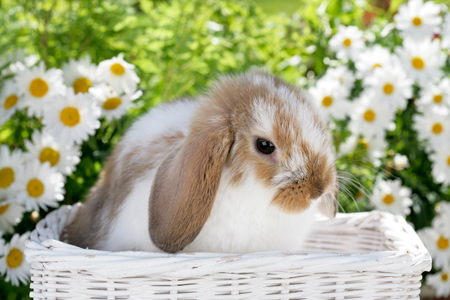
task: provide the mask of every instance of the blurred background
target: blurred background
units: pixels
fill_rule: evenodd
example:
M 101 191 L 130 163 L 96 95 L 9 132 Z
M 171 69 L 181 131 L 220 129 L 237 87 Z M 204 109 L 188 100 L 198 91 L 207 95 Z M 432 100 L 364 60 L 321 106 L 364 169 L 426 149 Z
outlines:
M 358 119 L 351 111 L 352 104 L 364 102 L 365 91 L 380 85 L 376 80 L 366 80 L 372 73 L 364 75 L 359 66 L 368 59 L 342 52 L 331 40 L 348 33 L 344 30 L 356 25 L 354 35 L 347 38 L 355 45 L 361 40 L 362 47 L 353 51 L 364 53 L 378 45 L 387 50 L 393 63 L 410 76 L 400 59 L 412 50 L 404 43 L 409 30 L 399 28 L 394 16 L 399 14 L 399 7 L 407 7 L 408 2 L 401 0 L 286 0 L 282 1 L 260 0 L 172 0 L 109 1 L 105 0 L 27 0 L 20 1 L 0 0 L 0 88 L 5 90 L 9 80 L 20 78 L 21 67 L 14 69 L 11 64 L 18 62 L 26 69 L 43 62 L 46 69 L 62 69 L 65 63 L 89 56 L 94 66 L 122 54 L 124 60 L 133 65 L 140 81 L 135 88 L 143 93 L 122 115 L 114 118 L 101 117 L 101 126 L 80 145 L 80 159 L 74 171 L 64 177 L 64 198 L 57 205 L 72 204 L 81 201 L 96 181 L 106 159 L 121 136 L 137 117 L 159 103 L 187 95 L 194 96 L 205 91 L 219 74 L 240 72 L 256 67 L 262 67 L 309 91 L 320 105 L 328 107 L 325 96 L 344 103 L 346 112 L 339 116 L 324 112 L 332 130 L 338 156 L 337 165 L 341 179 L 340 211 L 344 213 L 380 209 L 403 215 L 417 231 L 434 228 L 437 233 L 424 232 L 421 236 L 435 244 L 432 255 L 441 256 L 442 264 L 435 265 L 429 276 L 439 276 L 427 283 L 427 298 L 450 295 L 450 283 L 444 275 L 450 270 L 450 229 L 433 221 L 438 217 L 450 219 L 450 170 L 450 134 L 434 143 L 433 138 L 420 131 L 414 124 L 436 119 L 427 111 L 432 105 L 422 105 L 424 97 L 433 84 L 442 90 L 437 114 L 442 120 L 442 126 L 447 126 L 450 90 L 443 79 L 450 77 L 449 50 L 443 46 L 448 14 L 447 0 L 433 0 L 438 10 L 434 17 L 441 19 L 426 38 L 436 41 L 441 62 L 436 67 L 439 72 L 435 81 L 424 83 L 415 77 L 404 81 L 409 85 L 398 105 L 382 107 L 391 117 L 385 124 L 380 124 L 378 139 L 353 130 Z M 12 151 L 28 151 L 26 144 L 35 132 L 44 129 L 41 116 L 27 114 L 26 109 L 17 109 L 14 114 L 0 119 L 0 143 Z M 20 235 L 33 230 L 37 222 L 53 208 L 24 209 L 21 216 L 5 225 L 1 220 L 3 212 L 0 208 L 0 228 L 6 246 L 16 232 Z M 5 267 L 0 264 L 0 299 L 28 299 L 29 284 L 12 285 Z M 337 78 L 341 86 L 351 81 L 339 95 L 320 93 L 321 86 L 332 86 L 330 76 Z M 11 202 L 14 196 L 0 193 L 0 200 Z M 430 42 L 424 52 L 433 53 L 434 46 Z M 435 156 L 439 154 L 445 158 L 440 162 Z M 438 148 L 449 152 L 441 155 Z M 383 76 L 373 72 L 377 80 Z M 441 165 L 444 170 L 432 171 Z

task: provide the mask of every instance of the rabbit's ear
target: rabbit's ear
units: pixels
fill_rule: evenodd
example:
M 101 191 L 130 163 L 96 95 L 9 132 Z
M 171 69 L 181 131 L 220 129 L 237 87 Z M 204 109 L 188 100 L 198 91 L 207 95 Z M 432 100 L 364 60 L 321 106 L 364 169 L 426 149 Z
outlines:
M 193 122 L 190 133 L 185 141 L 169 153 L 158 168 L 153 184 L 150 196 L 149 209 L 150 218 L 149 223 L 149 233 L 154 244 L 164 252 L 174 253 L 182 250 L 195 239 L 203 227 L 210 214 L 219 185 L 222 170 L 232 144 L 232 134 L 229 128 L 228 122 L 223 115 L 215 118 L 204 118 L 198 116 Z

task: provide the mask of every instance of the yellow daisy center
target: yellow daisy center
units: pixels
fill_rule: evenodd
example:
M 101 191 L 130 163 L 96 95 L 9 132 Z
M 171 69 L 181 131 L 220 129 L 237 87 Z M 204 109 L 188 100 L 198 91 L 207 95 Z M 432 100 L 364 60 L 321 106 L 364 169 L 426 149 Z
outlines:
M 88 92 L 88 91 L 91 86 L 91 81 L 87 78 L 81 77 L 83 78 L 79 78 L 74 82 L 73 86 L 75 94 L 80 93 L 84 93 Z
M 41 162 L 41 163 L 50 162 L 50 164 L 52 167 L 56 165 L 58 163 L 59 159 L 59 152 L 49 147 L 42 149 L 39 158 Z
M 394 89 L 394 86 L 392 84 L 388 83 L 384 85 L 383 89 L 385 94 L 389 94 L 388 95 L 393 93 Z
M 343 45 L 346 47 L 350 47 L 352 43 L 352 41 L 348 38 L 347 38 L 343 41 Z
M 437 245 L 439 249 L 444 250 L 448 248 L 449 246 L 449 240 L 445 238 L 442 236 L 440 236 L 437 242 Z
M 334 100 L 330 97 L 329 96 L 325 96 L 322 100 L 322 105 L 326 107 L 330 107 L 328 106 L 332 105 L 333 101 Z
M 447 163 L 450 167 L 450 156 L 448 156 L 447 159 Z
M 424 62 L 420 57 L 414 57 L 412 60 L 412 64 L 414 68 L 420 70 L 424 68 L 425 67 L 425 63 Z
M 122 103 L 121 99 L 117 97 L 113 97 L 108 99 L 104 102 L 103 107 L 106 110 L 111 110 L 115 109 Z
M 443 98 L 441 94 L 437 94 L 439 95 L 435 95 L 433 98 L 433 101 L 438 104 L 441 103 Z
M 46 82 L 42 79 L 41 78 L 37 78 L 32 81 L 29 87 L 29 90 L 31 94 L 35 97 L 42 97 L 47 94 L 48 90 L 48 86 Z
M 443 130 L 443 126 L 439 123 L 435 123 L 432 127 L 432 132 L 435 134 L 440 134 Z
M 42 195 L 44 191 L 44 186 L 42 182 L 40 180 L 36 179 L 32 179 L 28 182 L 27 189 L 29 196 L 34 197 L 38 197 Z
M 5 109 L 9 109 L 14 106 L 17 102 L 18 98 L 17 95 L 13 94 L 6 98 L 5 102 L 4 103 L 4 107 Z
M 395 200 L 393 196 L 391 194 L 387 194 L 387 196 L 386 194 L 382 200 L 384 204 L 385 203 L 387 205 L 391 205 L 394 201 Z
M 16 248 L 12 248 L 7 256 L 6 260 L 9 267 L 11 268 L 15 268 L 21 265 L 23 258 L 23 256 L 22 251 Z
M 448 273 L 445 273 L 441 275 L 441 280 L 445 282 L 447 281 L 449 277 Z
M 67 108 L 63 109 L 60 115 L 60 117 L 61 121 L 64 125 L 72 127 L 76 125 L 80 122 L 80 115 L 78 109 L 73 107 L 65 107 Z
M 373 110 L 369 109 L 364 113 L 363 118 L 368 122 L 373 122 L 375 120 L 376 116 L 375 112 Z
M 116 64 L 111 65 L 110 69 L 113 74 L 121 76 L 119 75 L 121 75 L 125 72 L 125 68 L 120 64 L 118 63 L 114 63 Z
M 0 215 L 2 215 L 8 210 L 9 206 L 9 204 L 5 204 L 7 205 L 0 206 Z
M 372 72 L 375 68 L 379 67 L 382 67 L 382 65 L 378 63 L 377 63 L 373 65 L 372 70 Z
M 417 17 L 414 17 L 412 21 L 412 22 L 415 26 L 419 26 L 423 23 L 422 22 L 421 18 Z
M 0 170 L 0 188 L 7 188 L 13 183 L 15 179 L 14 172 L 12 169 L 12 168 L 7 167 Z

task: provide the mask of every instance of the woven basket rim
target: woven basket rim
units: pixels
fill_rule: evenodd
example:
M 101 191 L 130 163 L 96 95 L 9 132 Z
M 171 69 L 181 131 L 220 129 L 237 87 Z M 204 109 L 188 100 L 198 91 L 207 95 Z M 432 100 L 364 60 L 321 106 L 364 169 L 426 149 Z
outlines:
M 345 253 L 319 250 L 287 251 L 276 251 L 242 254 L 197 252 L 172 254 L 140 251 L 123 251 L 119 252 L 84 249 L 59 241 L 59 235 L 64 225 L 70 221 L 79 206 L 62 206 L 49 214 L 37 224 L 26 244 L 25 252 L 27 261 L 32 264 L 47 263 L 46 268 L 61 271 L 87 269 L 98 275 L 105 276 L 109 278 L 119 278 L 129 276 L 146 276 L 152 274 L 162 274 L 169 277 L 196 277 L 211 273 L 237 271 L 244 272 L 258 272 L 267 273 L 281 263 L 288 266 L 290 270 L 301 268 L 304 274 L 312 273 L 317 274 L 318 267 L 324 265 L 324 272 L 336 271 L 343 272 L 349 271 L 367 270 L 384 272 L 420 274 L 431 269 L 431 257 L 416 233 L 403 218 L 386 212 L 376 211 L 347 214 L 338 214 L 336 220 L 320 221 L 329 226 L 341 224 L 353 224 L 364 227 L 364 224 L 376 220 L 380 221 L 383 233 L 387 239 L 393 239 L 396 249 L 391 250 L 356 252 Z

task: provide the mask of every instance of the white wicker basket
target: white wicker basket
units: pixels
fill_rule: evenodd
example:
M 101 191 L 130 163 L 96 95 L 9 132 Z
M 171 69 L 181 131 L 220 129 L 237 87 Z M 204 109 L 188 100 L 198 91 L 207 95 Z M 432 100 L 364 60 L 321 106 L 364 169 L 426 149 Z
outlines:
M 39 222 L 27 243 L 26 256 L 32 267 L 31 297 L 35 299 L 153 299 L 181 300 L 202 299 L 403 299 L 419 299 L 421 273 L 431 269 L 431 257 L 413 229 L 400 217 L 377 211 L 367 213 L 339 214 L 335 220 L 322 222 L 308 239 L 306 246 L 312 250 L 297 252 L 268 252 L 240 255 L 209 253 L 185 253 L 173 255 L 159 253 L 137 252 L 112 252 L 83 249 L 58 241 L 59 235 L 76 211 L 77 207 L 63 206 Z

